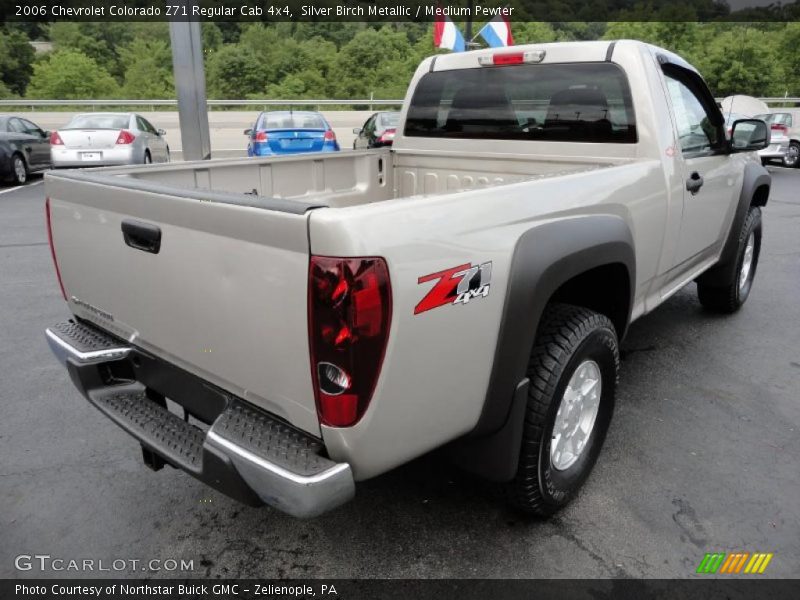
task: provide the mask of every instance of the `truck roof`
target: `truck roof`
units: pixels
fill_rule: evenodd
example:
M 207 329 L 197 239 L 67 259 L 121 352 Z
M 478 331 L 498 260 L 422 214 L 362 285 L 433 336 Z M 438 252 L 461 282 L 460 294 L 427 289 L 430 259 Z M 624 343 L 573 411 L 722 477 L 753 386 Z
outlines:
M 472 68 L 478 67 L 480 58 L 497 54 L 541 51 L 545 52 L 542 62 L 549 63 L 592 62 L 599 62 L 612 60 L 614 50 L 625 48 L 630 51 L 635 49 L 650 48 L 654 49 L 669 62 L 691 70 L 697 71 L 694 67 L 679 56 L 665 49 L 641 41 L 624 39 L 615 40 L 560 42 L 521 45 L 508 48 L 488 48 L 466 52 L 438 55 L 431 58 L 430 71 L 439 71 Z

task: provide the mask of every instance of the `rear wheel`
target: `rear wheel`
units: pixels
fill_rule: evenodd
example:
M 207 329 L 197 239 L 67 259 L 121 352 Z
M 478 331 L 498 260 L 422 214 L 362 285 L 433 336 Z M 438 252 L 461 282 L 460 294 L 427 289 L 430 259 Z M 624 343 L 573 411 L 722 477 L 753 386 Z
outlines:
M 23 157 L 19 154 L 14 154 L 12 158 L 12 176 L 15 184 L 20 185 L 26 183 L 29 173 L 27 165 Z
M 740 231 L 736 259 L 736 268 L 722 285 L 712 286 L 698 282 L 698 296 L 701 304 L 706 308 L 715 312 L 732 313 L 738 310 L 749 297 L 756 271 L 760 250 L 762 234 L 761 212 L 759 207 L 751 207 Z
M 152 162 L 152 158 L 150 154 L 149 150 L 145 152 L 144 159 L 144 164 L 151 164 Z
M 786 154 L 784 155 L 783 160 L 783 166 L 790 167 L 794 168 L 800 166 L 800 143 L 796 142 L 791 142 Z
M 505 486 L 506 496 L 511 506 L 530 514 L 548 517 L 567 504 L 576 494 L 592 470 L 605 438 L 612 415 L 619 363 L 618 341 L 614 327 L 608 318 L 588 309 L 564 304 L 555 304 L 548 307 L 543 316 L 528 367 L 530 386 L 518 470 L 514 479 Z

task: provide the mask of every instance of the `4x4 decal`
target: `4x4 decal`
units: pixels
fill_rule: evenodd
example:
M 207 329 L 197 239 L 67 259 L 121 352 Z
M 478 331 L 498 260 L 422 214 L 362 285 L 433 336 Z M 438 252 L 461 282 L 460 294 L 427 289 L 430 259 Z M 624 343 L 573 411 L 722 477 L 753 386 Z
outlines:
M 473 298 L 488 296 L 490 287 L 492 264 L 490 260 L 479 265 L 464 264 L 448 269 L 420 277 L 417 284 L 438 280 L 434 286 L 420 302 L 415 306 L 414 315 L 445 305 L 466 304 Z

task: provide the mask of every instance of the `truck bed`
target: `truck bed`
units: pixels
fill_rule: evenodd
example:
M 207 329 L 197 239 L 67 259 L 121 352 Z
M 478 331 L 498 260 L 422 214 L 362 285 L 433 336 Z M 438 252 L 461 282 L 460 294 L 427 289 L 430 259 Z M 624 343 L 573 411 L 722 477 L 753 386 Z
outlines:
M 513 159 L 476 156 L 474 152 L 450 155 L 392 151 L 388 149 L 378 150 L 250 159 L 218 160 L 152 166 L 148 169 L 132 168 L 103 169 L 95 172 L 98 176 L 117 175 L 181 190 L 207 190 L 229 194 L 249 195 L 241 198 L 241 202 L 254 206 L 275 207 L 256 199 L 285 199 L 305 204 L 300 210 L 322 206 L 338 208 L 407 197 L 428 196 L 489 187 L 580 172 L 614 164 L 615 160 L 543 158 L 533 161 L 528 157 Z M 277 205 L 278 210 L 290 209 L 284 205 Z

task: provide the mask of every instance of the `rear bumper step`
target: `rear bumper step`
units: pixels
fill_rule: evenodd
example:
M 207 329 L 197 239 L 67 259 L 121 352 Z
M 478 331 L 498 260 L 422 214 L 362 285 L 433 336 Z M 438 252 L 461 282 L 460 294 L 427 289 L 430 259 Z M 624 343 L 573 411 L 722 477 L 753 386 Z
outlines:
M 71 321 L 46 329 L 46 336 L 51 349 L 68 370 L 73 381 L 91 403 L 140 442 L 144 447 L 160 456 L 168 463 L 183 470 L 223 492 L 248 504 L 266 503 L 296 517 L 313 517 L 342 504 L 353 497 L 355 489 L 352 472 L 348 464 L 334 462 L 324 456 L 324 446 L 319 440 L 295 429 L 265 412 L 237 398 L 227 396 L 226 405 L 206 431 L 171 412 L 160 403 L 148 397 L 145 386 L 140 381 L 114 379 L 111 384 L 102 367 L 112 364 L 123 364 L 142 352 L 89 325 Z M 182 405 L 181 399 L 169 397 Z

